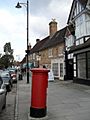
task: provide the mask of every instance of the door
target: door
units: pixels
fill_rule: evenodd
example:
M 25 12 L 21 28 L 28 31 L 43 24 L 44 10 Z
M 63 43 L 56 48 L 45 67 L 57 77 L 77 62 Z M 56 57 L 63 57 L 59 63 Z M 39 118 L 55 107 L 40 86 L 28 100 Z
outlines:
M 69 80 L 73 80 L 73 59 L 68 59 L 68 78 Z

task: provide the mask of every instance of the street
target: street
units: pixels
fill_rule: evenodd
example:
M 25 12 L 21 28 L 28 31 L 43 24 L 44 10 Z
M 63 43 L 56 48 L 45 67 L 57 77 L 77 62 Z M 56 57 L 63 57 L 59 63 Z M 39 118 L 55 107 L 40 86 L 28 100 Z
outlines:
M 16 93 L 16 84 L 13 84 L 13 86 L 12 91 L 8 92 L 7 94 L 6 107 L 0 114 L 0 120 L 14 120 L 15 109 L 15 105 Z
M 47 97 L 47 115 L 46 120 L 90 120 L 90 86 L 82 85 L 73 83 L 72 81 L 62 81 L 56 80 L 53 82 L 49 82 L 48 86 Z M 31 96 L 30 98 L 31 90 L 30 92 L 31 86 L 31 81 L 30 84 L 27 84 L 25 76 L 24 79 L 22 81 L 18 81 L 18 85 L 14 84 L 12 91 L 7 94 L 7 102 L 6 109 L 1 112 L 3 113 L 0 113 L 0 120 L 30 120 L 32 120 L 28 118 L 30 111 L 30 106 Z M 15 119 L 15 118 L 16 96 L 16 90 L 18 91 L 17 93 L 18 97 L 17 106 L 17 114 L 16 112 L 17 118 Z

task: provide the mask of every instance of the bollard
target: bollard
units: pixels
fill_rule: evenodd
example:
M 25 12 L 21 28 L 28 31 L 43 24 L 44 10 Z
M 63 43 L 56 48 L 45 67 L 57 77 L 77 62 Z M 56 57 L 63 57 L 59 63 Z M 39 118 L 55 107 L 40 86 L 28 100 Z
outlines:
M 31 96 L 31 100 L 30 115 L 31 117 L 38 118 L 44 117 L 46 116 L 47 108 L 46 102 L 47 96 L 48 79 L 48 72 L 50 71 L 44 68 L 33 68 L 35 69 L 31 69 L 32 75 L 32 83 Z

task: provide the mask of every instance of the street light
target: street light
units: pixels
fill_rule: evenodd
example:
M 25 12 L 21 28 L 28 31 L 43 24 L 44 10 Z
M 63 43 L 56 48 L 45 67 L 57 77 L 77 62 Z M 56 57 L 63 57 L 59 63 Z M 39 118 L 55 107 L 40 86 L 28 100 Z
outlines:
M 16 8 L 22 8 L 21 4 L 22 5 L 24 5 L 27 9 L 27 51 L 26 49 L 27 56 L 26 54 L 27 61 L 26 59 L 27 63 L 27 83 L 29 83 L 29 67 L 28 63 L 29 61 L 28 60 L 29 48 L 28 44 L 29 40 L 29 1 L 27 0 L 27 3 L 20 3 L 18 2 L 16 6 Z

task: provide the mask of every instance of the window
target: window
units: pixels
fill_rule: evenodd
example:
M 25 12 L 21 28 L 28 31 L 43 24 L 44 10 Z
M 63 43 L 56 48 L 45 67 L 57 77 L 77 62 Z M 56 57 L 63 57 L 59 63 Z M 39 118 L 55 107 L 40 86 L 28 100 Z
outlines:
M 73 59 L 74 69 L 74 77 L 76 77 L 76 59 L 75 55 Z
M 76 77 L 76 71 L 74 71 L 74 77 Z
M 84 24 L 82 23 L 84 23 L 83 19 L 83 15 L 82 15 L 76 19 L 76 28 L 75 33 L 76 39 L 77 39 L 82 36 L 83 36 L 84 32 Z
M 64 48 L 63 47 L 59 47 L 58 50 L 58 54 L 59 56 L 63 55 L 64 51 Z
M 84 39 L 82 37 L 80 40 L 80 44 L 83 44 L 84 43 Z
M 74 57 L 74 62 L 76 62 L 76 57 Z
M 84 78 L 85 80 L 86 76 L 86 54 L 84 53 L 77 55 L 77 64 L 78 74 L 78 78 Z
M 33 53 L 33 59 L 35 59 L 35 53 Z
M 51 57 L 52 57 L 52 49 L 49 49 L 48 52 L 48 56 Z
M 83 38 L 79 38 L 81 39 L 76 40 L 76 45 L 79 45 L 84 43 L 84 39 Z
M 53 63 L 52 65 L 52 69 L 54 76 L 58 76 L 58 63 Z
M 89 16 L 89 20 L 86 21 L 86 34 L 89 35 L 90 35 L 90 18 Z
M 76 9 L 75 7 L 75 14 L 74 12 L 75 16 L 80 13 L 83 9 L 82 5 L 80 3 L 76 2 L 76 7 L 75 5 Z
M 60 77 L 63 77 L 63 63 L 60 63 Z

